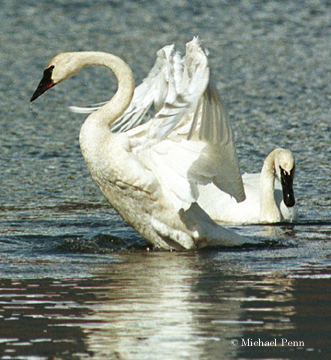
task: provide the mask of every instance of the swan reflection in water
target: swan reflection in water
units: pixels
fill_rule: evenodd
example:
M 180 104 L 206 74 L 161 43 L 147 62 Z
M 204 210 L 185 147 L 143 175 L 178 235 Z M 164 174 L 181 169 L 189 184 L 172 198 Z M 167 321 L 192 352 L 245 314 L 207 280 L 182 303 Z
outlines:
M 247 359 L 258 358 L 262 348 L 244 348 L 231 346 L 231 340 L 245 338 L 271 340 L 282 337 L 296 341 L 304 341 L 307 347 L 325 352 L 329 345 L 329 321 L 331 314 L 329 294 L 330 269 L 325 268 L 325 263 L 302 263 L 302 256 L 294 261 L 298 248 L 276 250 L 244 251 L 203 251 L 195 253 L 140 252 L 105 256 L 83 255 L 83 263 L 79 261 L 79 256 L 51 259 L 30 259 L 26 265 L 27 273 L 34 268 L 34 277 L 26 278 L 26 272 L 17 277 L 8 273 L 6 278 L 2 277 L 0 293 L 2 308 L 0 323 L 2 331 L 1 344 L 6 352 L 17 358 L 43 354 L 59 358 L 91 357 L 95 359 L 160 359 L 229 359 L 238 358 Z M 263 349 L 266 358 L 290 358 L 311 359 L 311 351 L 271 347 Z M 22 266 L 22 257 L 18 264 Z
M 84 331 L 87 335 L 88 348 L 99 358 L 116 354 L 119 359 L 170 359 L 199 358 L 218 359 L 221 353 L 223 359 L 233 358 L 239 350 L 231 346 L 231 339 L 238 339 L 245 336 L 245 331 L 293 330 L 293 325 L 288 318 L 295 312 L 292 304 L 292 280 L 285 277 L 275 278 L 270 272 L 260 276 L 258 272 L 239 269 L 238 261 L 227 261 L 224 254 L 220 256 L 219 267 L 214 267 L 204 259 L 201 263 L 199 257 L 187 255 L 161 254 L 141 255 L 141 259 L 137 261 L 137 255 L 128 256 L 126 263 L 120 264 L 120 269 L 103 269 L 104 273 L 94 274 L 109 279 L 109 283 L 102 292 L 96 293 L 96 300 L 89 305 L 94 312 L 84 323 Z

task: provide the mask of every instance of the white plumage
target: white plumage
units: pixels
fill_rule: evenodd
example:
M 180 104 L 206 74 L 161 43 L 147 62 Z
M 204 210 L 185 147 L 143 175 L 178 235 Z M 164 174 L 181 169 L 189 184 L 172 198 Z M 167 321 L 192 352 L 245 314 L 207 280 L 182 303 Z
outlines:
M 80 141 L 82 152 L 92 176 L 109 202 L 131 226 L 152 244 L 165 249 L 192 249 L 212 245 L 237 246 L 249 241 L 230 230 L 217 225 L 200 207 L 197 202 L 199 196 L 198 185 L 202 186 L 211 182 L 241 202 L 245 197 L 229 120 L 222 106 L 217 91 L 210 81 L 210 72 L 206 55 L 196 38 L 187 44 L 185 57 L 181 58 L 172 45 L 165 47 L 158 52 L 156 63 L 143 83 L 135 89 L 132 73 L 124 61 L 114 55 L 98 52 L 82 52 L 58 54 L 45 69 L 44 76 L 31 100 L 32 101 L 52 86 L 74 75 L 83 67 L 89 65 L 101 65 L 111 68 L 118 80 L 118 90 L 110 101 L 94 109 L 74 109 L 81 112 L 92 111 L 81 128 Z M 153 105 L 155 112 L 154 116 L 148 118 L 147 114 Z
M 295 169 L 295 164 L 294 157 L 290 150 L 280 148 L 276 148 L 269 154 L 265 160 L 261 173 L 255 174 L 244 174 L 243 179 L 246 196 L 246 200 L 242 202 L 238 203 L 228 194 L 219 190 L 215 185 L 209 184 L 204 187 L 199 187 L 200 193 L 199 204 L 215 221 L 235 224 L 266 223 L 275 223 L 283 221 L 292 221 L 297 219 L 297 210 L 295 206 L 293 187 L 293 181 Z

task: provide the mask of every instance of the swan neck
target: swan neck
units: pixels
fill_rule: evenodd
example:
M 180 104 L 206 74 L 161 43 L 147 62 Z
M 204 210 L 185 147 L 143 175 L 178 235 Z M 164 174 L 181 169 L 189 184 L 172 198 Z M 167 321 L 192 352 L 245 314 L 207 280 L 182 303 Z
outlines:
M 123 114 L 131 102 L 134 90 L 134 81 L 132 72 L 128 65 L 123 60 L 116 56 L 109 54 L 98 52 L 84 52 L 78 54 L 78 60 L 81 67 L 92 65 L 100 65 L 109 68 L 114 74 L 118 81 L 118 87 L 116 92 L 112 99 L 98 110 L 90 114 L 82 126 L 79 137 L 79 141 L 82 152 L 89 169 L 92 175 L 98 173 L 100 168 L 105 166 L 105 157 L 104 153 L 109 145 L 109 141 L 114 137 L 110 129 L 110 125 L 119 117 Z
M 274 193 L 275 181 L 275 153 L 273 150 L 267 157 L 264 162 L 261 173 L 260 184 L 260 213 L 261 219 L 270 222 L 275 222 L 281 220 L 279 219 L 280 215 L 279 210 L 275 201 Z
M 273 152 L 267 156 L 267 157 L 264 162 L 261 173 L 261 181 L 260 185 L 262 189 L 266 188 L 267 189 L 271 188 L 272 190 L 274 189 L 275 173 L 275 157 Z
M 129 105 L 132 99 L 134 91 L 134 79 L 133 74 L 129 66 L 120 58 L 111 54 L 100 52 L 81 52 L 81 68 L 90 65 L 100 65 L 109 68 L 114 74 L 118 82 L 118 87 L 116 92 L 112 99 L 97 111 L 95 114 L 100 121 L 102 125 L 109 127 L 116 119 L 122 115 Z

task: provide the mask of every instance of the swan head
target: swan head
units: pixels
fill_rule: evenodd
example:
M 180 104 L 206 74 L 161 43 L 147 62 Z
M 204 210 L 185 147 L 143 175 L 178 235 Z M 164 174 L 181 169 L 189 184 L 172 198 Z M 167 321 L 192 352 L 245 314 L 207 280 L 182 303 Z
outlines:
M 283 201 L 287 207 L 292 207 L 295 205 L 295 201 L 293 187 L 293 183 L 295 172 L 295 162 L 293 154 L 290 150 L 278 148 L 275 154 L 275 169 L 277 176 L 281 182 L 283 193 Z
M 55 85 L 71 77 L 77 73 L 81 68 L 81 63 L 79 57 L 76 53 L 61 53 L 52 59 L 44 70 L 43 76 L 37 88 L 30 99 L 31 103 L 33 101 L 49 89 Z

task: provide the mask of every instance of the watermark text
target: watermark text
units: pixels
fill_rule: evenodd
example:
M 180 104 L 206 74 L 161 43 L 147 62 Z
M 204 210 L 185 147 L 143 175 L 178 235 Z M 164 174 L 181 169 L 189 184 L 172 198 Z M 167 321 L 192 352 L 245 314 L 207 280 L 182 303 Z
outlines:
M 285 347 L 303 347 L 305 346 L 304 341 L 296 340 L 290 340 L 286 338 L 275 338 L 268 340 L 261 340 L 260 338 L 256 339 L 248 338 L 240 338 L 238 339 L 232 339 L 231 341 L 231 345 L 237 347 L 235 346 L 248 347 L 263 347 L 261 346 L 270 347 L 274 347 L 278 346 Z

